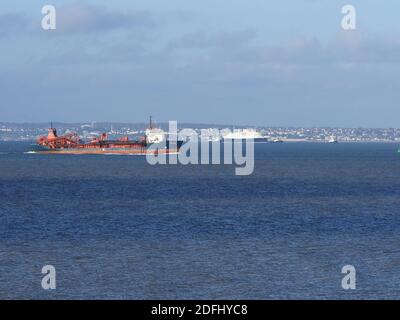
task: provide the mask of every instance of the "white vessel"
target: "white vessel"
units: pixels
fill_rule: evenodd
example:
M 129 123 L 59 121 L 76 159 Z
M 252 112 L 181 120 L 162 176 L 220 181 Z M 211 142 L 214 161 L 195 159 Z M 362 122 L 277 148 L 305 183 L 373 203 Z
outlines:
M 330 143 L 338 143 L 338 142 L 337 138 L 332 136 L 333 137 L 329 137 L 331 138 L 327 141 Z
M 221 140 L 221 138 L 219 130 L 212 128 L 208 128 L 210 129 L 201 129 L 200 139 L 201 141 L 216 142 L 220 142 Z
M 255 141 L 253 142 L 268 142 L 268 137 L 263 136 L 261 133 L 254 129 L 236 129 L 232 131 L 234 132 L 230 132 L 224 135 L 223 134 L 223 139 L 228 140 L 228 139 L 237 140 L 249 140 L 251 139 Z

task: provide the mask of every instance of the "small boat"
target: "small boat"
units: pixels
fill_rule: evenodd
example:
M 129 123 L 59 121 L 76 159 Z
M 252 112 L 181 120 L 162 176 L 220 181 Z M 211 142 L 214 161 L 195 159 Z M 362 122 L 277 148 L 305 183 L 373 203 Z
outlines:
M 329 143 L 338 143 L 338 141 L 336 137 L 331 137 L 328 142 Z

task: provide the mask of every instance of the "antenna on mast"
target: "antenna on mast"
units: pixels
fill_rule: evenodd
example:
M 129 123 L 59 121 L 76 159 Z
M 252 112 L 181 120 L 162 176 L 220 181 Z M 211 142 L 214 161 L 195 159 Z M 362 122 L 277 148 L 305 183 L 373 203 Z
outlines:
M 149 128 L 152 129 L 153 129 L 152 122 L 152 116 L 150 116 L 149 123 Z

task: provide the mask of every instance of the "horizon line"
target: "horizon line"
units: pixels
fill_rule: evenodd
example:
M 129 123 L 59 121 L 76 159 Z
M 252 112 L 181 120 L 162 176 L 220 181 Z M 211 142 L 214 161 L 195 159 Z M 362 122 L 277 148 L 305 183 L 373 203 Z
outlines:
M 391 127 L 359 126 L 348 126 L 316 125 L 312 126 L 310 125 L 306 126 L 296 125 L 265 125 L 243 124 L 223 124 L 204 122 L 177 121 L 178 123 L 189 125 L 203 125 L 221 127 L 246 127 L 277 128 L 331 128 L 354 129 L 400 129 L 400 127 Z M 76 122 L 52 121 L 36 122 L 32 121 L 28 122 L 26 121 L 22 122 L 8 121 L 0 121 L 0 125 L 44 125 L 52 123 L 52 124 L 71 125 L 86 125 L 94 123 L 97 124 L 127 125 L 138 125 L 147 124 L 149 123 L 144 121 L 140 122 L 131 122 L 109 121 L 90 121 Z M 155 124 L 167 124 L 168 126 L 168 121 L 155 121 Z M 168 120 L 171 121 L 175 121 L 177 120 Z

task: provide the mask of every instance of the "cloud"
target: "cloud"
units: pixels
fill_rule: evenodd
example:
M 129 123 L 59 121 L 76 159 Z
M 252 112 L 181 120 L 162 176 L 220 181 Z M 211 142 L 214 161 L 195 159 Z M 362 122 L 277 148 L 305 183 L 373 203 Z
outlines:
M 333 59 L 341 61 L 350 62 L 357 64 L 396 64 L 400 63 L 400 34 L 377 34 L 362 32 L 347 32 L 343 31 L 337 35 L 335 39 L 327 46 L 326 51 Z
M 78 4 L 56 6 L 57 30 L 51 34 L 60 34 L 64 35 L 104 33 L 109 31 L 120 30 L 126 30 L 128 31 L 150 29 L 155 27 L 158 23 L 155 16 L 145 11 L 119 11 L 100 6 Z M 37 36 L 43 33 L 40 23 L 41 16 L 37 16 L 33 17 L 21 12 L 9 12 L 11 13 L 0 14 L 0 37 L 9 36 L 18 37 L 22 35 L 29 36 Z
M 21 13 L 7 13 L 5 14 L 0 14 L 0 37 L 2 36 L 17 35 L 21 33 L 21 32 L 25 32 L 29 30 L 30 25 L 30 21 L 28 17 Z
M 101 6 L 93 6 L 78 4 L 75 4 L 57 8 L 57 30 L 61 32 L 70 33 L 78 33 L 103 32 L 118 29 L 126 29 L 148 27 L 152 27 L 156 23 L 149 13 L 141 11 L 131 11 L 123 12 L 117 11 Z
M 210 35 L 207 36 L 203 33 L 195 33 L 189 34 L 172 41 L 167 45 L 167 49 L 177 53 L 188 51 L 191 55 L 186 55 L 189 64 L 201 64 L 203 69 L 205 63 L 217 68 L 228 64 L 231 69 L 242 69 L 247 70 L 252 67 L 254 72 L 267 68 L 293 70 L 297 68 L 328 68 L 346 65 L 364 67 L 368 64 L 372 67 L 388 64 L 400 64 L 400 35 L 376 35 L 365 32 L 340 32 L 333 38 L 323 44 L 316 37 L 296 37 L 282 43 L 273 45 L 268 45 L 256 40 L 255 33 L 244 31 L 235 33 Z
M 207 34 L 206 32 L 200 31 L 186 34 L 180 37 L 169 42 L 170 43 L 166 46 L 171 49 L 195 49 L 214 48 L 218 47 L 229 48 L 241 46 L 251 41 L 256 38 L 256 32 L 252 29 L 247 29 L 234 32 L 221 32 L 214 34 Z
M 72 114 L 89 119 L 101 109 L 103 119 L 118 120 L 116 116 L 128 114 L 132 119 L 145 117 L 149 112 L 166 119 L 171 115 L 186 115 L 206 122 L 207 112 L 219 122 L 242 121 L 277 124 L 322 124 L 331 125 L 348 123 L 359 125 L 395 123 L 395 117 L 380 120 L 381 114 L 398 114 L 396 103 L 400 94 L 400 86 L 397 80 L 400 67 L 400 36 L 395 34 L 374 34 L 359 30 L 355 32 L 340 32 L 333 38 L 321 40 L 312 34 L 272 43 L 262 37 L 263 30 L 244 27 L 240 30 L 224 29 L 217 31 L 192 24 L 187 20 L 171 19 L 171 13 L 151 13 L 76 4 L 57 8 L 58 22 L 56 32 L 43 32 L 35 19 L 35 35 L 29 39 L 16 37 L 13 41 L 2 41 L 3 51 L 1 84 L 4 89 L 4 101 L 16 107 L 8 109 L 10 119 L 15 109 L 26 110 L 26 100 L 32 101 L 39 119 L 50 112 L 53 119 L 72 120 Z M 29 31 L 29 18 L 19 14 L 0 15 L 0 31 L 4 36 Z M 57 109 L 47 110 L 45 105 L 58 105 Z M 27 51 L 32 58 L 28 60 Z

